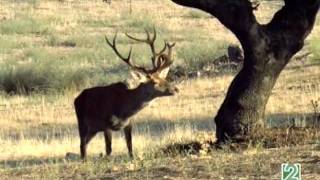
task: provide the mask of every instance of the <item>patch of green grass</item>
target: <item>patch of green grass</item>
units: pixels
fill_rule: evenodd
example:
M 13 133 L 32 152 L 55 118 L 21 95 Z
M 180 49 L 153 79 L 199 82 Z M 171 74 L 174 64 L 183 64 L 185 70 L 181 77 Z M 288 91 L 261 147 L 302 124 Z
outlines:
M 25 60 L 38 62 L 39 61 L 59 59 L 59 57 L 58 59 L 59 54 L 54 54 L 49 52 L 47 49 L 43 48 L 29 48 L 24 50 L 24 57 L 23 59 Z
M 96 28 L 103 27 L 113 27 L 115 22 L 117 21 L 117 19 L 108 17 L 109 18 L 97 19 L 87 19 L 83 20 L 80 22 L 78 23 L 83 25 L 84 25 L 84 26 Z
M 125 22 L 125 27 L 136 28 L 143 29 L 143 28 L 148 30 L 152 30 L 154 23 L 150 17 L 143 16 L 138 14 L 134 14 L 136 15 L 123 15 L 122 18 Z
M 72 63 L 77 63 L 78 65 L 82 63 L 88 64 L 86 65 L 88 66 L 95 67 L 100 62 L 107 58 L 110 57 L 110 53 L 106 53 L 108 52 L 104 49 L 93 49 L 81 48 L 77 48 L 75 49 L 69 53 L 64 55 L 63 60 L 64 61 Z
M 2 66 L 2 68 L 0 72 L 1 74 L 1 79 L 0 81 L 1 85 L 1 89 L 9 93 L 28 93 L 32 91 L 40 90 L 51 88 L 49 84 L 54 84 L 57 82 L 52 80 L 56 78 L 55 72 L 51 71 L 54 69 L 47 69 L 47 64 L 22 64 L 24 65 L 20 65 L 12 66 L 13 65 Z
M 312 53 L 313 53 L 313 58 L 311 59 L 315 60 L 320 61 L 320 38 L 314 38 L 310 40 L 310 43 L 309 48 Z
M 48 92 L 57 91 L 61 91 L 72 88 L 81 89 L 86 87 L 109 84 L 113 82 L 120 81 L 125 79 L 129 71 L 128 66 L 123 63 L 106 43 L 103 34 L 86 35 L 59 36 L 58 34 L 50 34 L 42 37 L 47 39 L 43 42 L 51 48 L 46 47 L 30 47 L 23 49 L 21 56 L 11 59 L 4 65 L 0 71 L 1 77 L 0 82 L 0 86 L 3 91 L 10 93 L 27 94 L 34 91 Z M 224 51 L 224 42 L 214 43 L 207 41 L 199 41 L 198 42 L 185 44 L 179 50 L 175 49 L 178 55 L 179 59 L 183 59 L 189 68 L 196 69 L 216 57 Z M 150 67 L 151 65 L 150 59 L 151 55 L 150 48 L 147 44 L 142 43 L 138 43 L 125 36 L 123 32 L 119 32 L 117 42 L 119 51 L 125 56 L 127 55 L 131 46 L 133 47 L 132 58 L 134 63 L 145 66 Z M 163 38 L 166 39 L 167 35 L 157 29 L 157 34 L 156 49 L 159 51 L 164 45 Z M 130 32 L 131 35 L 140 38 L 147 38 L 143 28 L 139 28 L 137 32 Z M 110 32 L 106 35 L 112 40 L 114 34 Z M 13 43 L 12 47 L 16 46 L 15 41 L 10 41 Z M 62 47 L 60 48 L 52 48 L 51 47 Z M 152 33 L 153 26 L 150 32 Z
M 28 46 L 27 43 L 23 42 L 20 41 L 20 40 L 13 36 L 9 35 L 1 35 L 0 38 L 0 53 L 8 53 L 13 50 L 16 49 L 24 48 Z
M 0 33 L 3 34 L 35 34 L 39 35 L 50 34 L 51 32 L 49 25 L 44 22 L 41 22 L 34 19 L 26 15 L 21 15 L 21 17 L 19 16 L 14 19 L 5 20 L 1 22 L 0 27 Z
M 227 43 L 225 42 L 199 41 L 198 42 L 194 42 L 191 44 L 186 44 L 180 48 L 177 52 L 177 56 L 184 61 L 188 68 L 193 69 L 200 69 L 209 62 L 211 62 L 216 58 L 224 54 L 225 54 Z
M 204 18 L 208 18 L 209 16 L 208 14 L 203 12 L 204 11 L 196 10 L 190 10 L 187 15 L 187 17 L 189 17 L 195 19 Z
M 19 1 L 27 3 L 34 6 L 34 7 L 38 5 L 39 4 L 39 0 L 22 0 L 24 1 L 20 0 L 16 0 L 18 3 Z
M 58 46 L 65 47 L 73 47 L 77 46 L 77 44 L 73 39 L 69 39 L 63 40 L 58 37 L 59 36 L 53 35 L 51 35 L 46 38 L 47 44 L 48 45 L 52 47 L 58 47 L 56 46 L 60 47 Z
M 1 76 L 0 81 L 0 86 L 1 90 L 11 94 L 28 94 L 32 92 L 41 92 L 60 91 L 68 88 L 72 88 L 84 84 L 87 79 L 84 72 L 79 70 L 73 71 L 75 70 L 64 71 L 58 68 L 51 62 L 47 62 L 35 63 L 17 64 L 13 66 L 12 64 L 8 65 L 3 65 L 0 71 Z
M 97 49 L 102 48 L 106 48 L 106 45 L 105 40 L 103 35 L 99 34 L 100 35 L 79 35 L 69 36 L 66 38 L 60 41 L 60 45 L 72 44 L 72 43 L 76 45 L 77 47 L 86 48 L 95 48 Z
M 168 31 L 165 27 L 161 26 L 158 26 L 156 21 L 154 20 L 149 16 L 145 14 L 133 14 L 129 15 L 122 15 L 121 18 L 122 23 L 121 23 L 120 27 L 126 31 L 135 32 L 140 32 L 145 29 L 151 32 L 152 32 L 154 27 L 156 27 L 158 33 L 163 33 Z
M 65 66 L 70 66 L 70 64 L 76 63 L 80 65 L 84 63 L 90 63 L 89 67 L 90 66 L 94 66 L 101 61 L 106 58 L 111 59 L 111 52 L 109 52 L 109 49 L 105 48 L 96 49 L 90 48 L 74 48 L 69 50 L 67 49 L 63 49 L 41 48 L 28 48 L 23 51 L 23 57 L 20 59 L 16 59 L 18 60 L 35 62 L 48 61 L 56 61 L 58 65 L 59 64 Z M 68 42 L 69 41 L 64 41 L 60 43 L 73 43 L 72 41 Z
M 127 67 L 121 65 L 117 66 L 114 64 L 111 66 L 107 66 L 103 64 L 104 61 L 97 63 L 83 62 L 82 64 L 76 61 L 72 62 L 64 61 L 58 61 L 42 60 L 40 61 L 32 61 L 21 64 L 13 61 L 1 65 L 0 72 L 0 90 L 10 94 L 29 94 L 32 92 L 41 92 L 45 93 L 56 92 L 62 92 L 69 89 L 82 89 L 87 87 L 103 85 L 109 84 L 118 81 L 124 80 L 128 73 Z

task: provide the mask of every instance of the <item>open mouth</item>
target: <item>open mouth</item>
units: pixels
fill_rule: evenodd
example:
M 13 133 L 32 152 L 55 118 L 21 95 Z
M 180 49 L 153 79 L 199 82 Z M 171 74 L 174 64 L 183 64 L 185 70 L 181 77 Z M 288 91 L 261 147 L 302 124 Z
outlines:
M 179 93 L 179 89 L 175 87 L 176 88 L 173 88 L 170 92 L 170 94 L 174 95 L 175 94 Z
M 174 90 L 175 93 L 179 93 L 179 89 L 175 87 Z

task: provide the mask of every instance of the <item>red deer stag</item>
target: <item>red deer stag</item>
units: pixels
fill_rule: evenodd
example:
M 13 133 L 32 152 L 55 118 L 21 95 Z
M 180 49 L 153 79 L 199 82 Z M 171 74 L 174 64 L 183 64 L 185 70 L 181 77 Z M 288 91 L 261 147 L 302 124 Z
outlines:
M 156 31 L 155 28 L 152 37 L 146 29 L 147 39 L 139 39 L 127 34 L 125 35 L 129 38 L 136 41 L 146 43 L 150 46 L 152 54 L 151 59 L 153 67 L 150 69 L 136 65 L 131 62 L 131 48 L 127 58 L 121 55 L 117 48 L 116 43 L 117 34 L 116 33 L 111 43 L 106 36 L 106 42 L 120 59 L 130 66 L 137 77 L 141 79 L 144 78 L 144 82 L 140 81 L 139 85 L 133 89 L 129 89 L 125 84 L 120 82 L 102 87 L 95 87 L 83 90 L 80 95 L 76 98 L 74 102 L 78 123 L 80 138 L 80 150 L 82 159 L 86 159 L 86 148 L 91 139 L 95 136 L 97 132 L 104 131 L 106 150 L 106 155 L 110 155 L 112 150 L 111 146 L 112 138 L 112 131 L 116 131 L 122 129 L 124 130 L 125 137 L 128 150 L 129 156 L 133 158 L 132 147 L 132 126 L 129 118 L 138 112 L 152 100 L 158 97 L 175 95 L 174 94 L 178 92 L 178 89 L 165 80 L 169 67 L 172 63 L 172 48 L 176 45 L 165 42 L 164 48 L 160 52 L 156 52 L 154 44 L 156 39 Z

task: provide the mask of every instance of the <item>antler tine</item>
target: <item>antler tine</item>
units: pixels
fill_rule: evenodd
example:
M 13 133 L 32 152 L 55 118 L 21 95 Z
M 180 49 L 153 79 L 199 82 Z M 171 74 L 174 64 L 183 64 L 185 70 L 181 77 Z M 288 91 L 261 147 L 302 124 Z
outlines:
M 149 71 L 142 67 L 140 67 L 138 66 L 133 64 L 130 62 L 132 51 L 132 47 L 130 47 L 130 50 L 128 54 L 128 57 L 126 58 L 123 57 L 118 50 L 116 45 L 117 31 L 113 39 L 112 44 L 107 37 L 106 35 L 105 38 L 105 39 L 108 45 L 113 49 L 117 56 L 121 59 L 128 65 L 134 69 L 147 74 L 148 72 Z
M 166 41 L 164 41 L 164 48 L 158 53 L 158 57 L 156 61 L 157 61 L 156 64 L 155 68 L 157 69 L 161 66 L 162 66 L 164 62 L 164 58 L 159 57 L 162 56 L 168 56 L 164 54 L 163 54 L 167 48 L 168 47 L 170 47 Z
M 161 52 L 157 53 L 157 57 L 158 56 L 164 53 L 167 47 L 167 43 L 168 42 L 164 41 L 164 48 L 163 46 L 162 50 L 159 51 Z
M 167 45 L 169 50 L 168 55 L 171 59 L 172 52 L 172 48 L 175 46 L 175 42 L 171 44 L 168 42 L 165 44 Z
M 156 30 L 154 26 L 153 27 L 153 35 L 152 39 L 149 32 L 146 28 L 144 29 L 147 35 L 147 40 L 146 41 L 150 44 L 154 44 L 155 41 L 157 37 Z
M 158 64 L 156 70 L 156 72 L 160 72 L 162 71 L 171 65 L 173 62 L 172 60 L 167 57 L 169 56 L 159 56 Z
M 146 28 L 145 30 L 146 32 L 148 37 L 151 50 L 152 54 L 151 60 L 152 60 L 153 69 L 156 69 L 156 62 L 157 56 L 158 56 L 160 55 L 156 53 L 154 45 L 155 41 L 157 36 L 155 26 L 153 26 L 153 36 L 151 40 L 150 35 L 148 31 L 147 30 Z
M 156 40 L 157 36 L 156 29 L 154 25 L 153 27 L 153 36 L 152 41 L 154 42 Z
M 175 46 L 175 42 L 171 44 L 167 42 L 166 43 L 169 49 L 173 48 Z
M 140 39 L 132 36 L 126 32 L 125 35 L 129 38 L 136 41 L 141 42 L 148 43 L 149 44 L 148 38 L 149 39 L 148 37 L 146 38 L 148 39 Z M 150 36 L 148 34 L 147 34 L 147 36 Z
M 164 47 L 159 53 L 156 52 L 155 47 L 155 43 L 157 36 L 156 32 L 156 28 L 154 26 L 153 28 L 153 35 L 151 38 L 150 32 L 146 29 L 145 28 L 145 32 L 147 36 L 146 39 L 140 39 L 132 36 L 127 33 L 125 33 L 127 37 L 129 37 L 131 39 L 136 41 L 145 43 L 149 45 L 151 50 L 152 55 L 151 59 L 154 70 L 156 67 L 156 61 L 157 57 L 163 53 L 166 49 L 166 44 Z
M 172 49 L 175 45 L 175 43 L 169 44 L 171 43 L 165 42 L 165 46 L 169 48 L 168 54 L 162 54 L 158 57 L 157 62 L 156 71 L 159 72 L 160 72 L 170 66 L 173 62 L 171 55 L 172 57 Z
M 117 32 L 116 32 L 112 42 L 112 44 L 109 40 L 107 36 L 105 36 L 105 39 L 108 45 L 113 49 L 117 56 L 128 64 L 130 65 L 129 59 L 130 61 L 132 51 L 132 47 L 131 47 L 127 58 L 124 58 L 118 50 L 116 46 L 116 44 Z
M 127 33 L 125 33 L 126 36 L 131 39 L 136 41 L 148 44 L 150 47 L 152 55 L 151 59 L 153 67 L 151 70 L 147 70 L 141 67 L 139 67 L 135 66 L 135 68 L 144 72 L 148 74 L 157 72 L 161 71 L 166 68 L 172 64 L 171 56 L 172 52 L 172 48 L 175 46 L 175 42 L 171 44 L 165 41 L 164 42 L 164 47 L 158 52 L 156 52 L 155 47 L 155 43 L 157 36 L 156 28 L 154 26 L 153 28 L 153 35 L 146 29 L 145 28 L 146 37 L 147 35 L 146 39 L 142 39 L 134 37 Z M 168 47 L 168 54 L 163 53 L 165 52 Z

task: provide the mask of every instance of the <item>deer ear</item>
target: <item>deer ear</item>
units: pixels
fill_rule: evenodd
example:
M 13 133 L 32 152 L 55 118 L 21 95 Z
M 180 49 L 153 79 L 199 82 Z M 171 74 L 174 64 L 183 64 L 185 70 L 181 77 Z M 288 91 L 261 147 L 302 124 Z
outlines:
M 169 67 L 168 67 L 164 69 L 160 72 L 159 77 L 163 79 L 165 79 L 167 76 L 170 69 Z
M 144 74 L 140 72 L 136 71 L 132 70 L 134 71 L 130 71 L 131 77 L 133 80 L 141 82 L 146 82 L 148 80 L 145 74 Z

